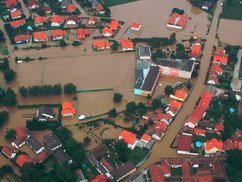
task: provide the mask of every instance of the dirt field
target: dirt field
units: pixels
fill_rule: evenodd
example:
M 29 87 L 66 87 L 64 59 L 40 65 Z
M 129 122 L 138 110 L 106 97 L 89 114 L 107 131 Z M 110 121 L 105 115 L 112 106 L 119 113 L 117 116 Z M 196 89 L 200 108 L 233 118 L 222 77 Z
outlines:
M 242 37 L 239 35 L 242 35 L 242 21 L 238 20 L 221 19 L 218 31 L 219 39 L 224 43 L 226 43 L 232 45 L 242 45 Z

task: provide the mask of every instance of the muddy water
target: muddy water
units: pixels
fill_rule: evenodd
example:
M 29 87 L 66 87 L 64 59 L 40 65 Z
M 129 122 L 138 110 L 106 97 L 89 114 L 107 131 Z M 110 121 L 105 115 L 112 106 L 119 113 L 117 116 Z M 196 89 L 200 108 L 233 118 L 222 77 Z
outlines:
M 218 16 L 221 11 L 221 7 L 219 5 L 217 9 L 216 8 L 215 14 L 210 32 L 206 37 L 207 41 L 204 49 L 200 67 L 199 76 L 195 83 L 195 85 L 191 94 L 189 98 L 184 102 L 183 107 L 176 117 L 174 121 L 171 125 L 162 141 L 156 143 L 152 150 L 152 152 L 148 160 L 143 164 L 139 170 L 139 171 L 147 167 L 151 164 L 160 160 L 161 157 L 179 157 L 179 155 L 177 155 L 175 150 L 170 148 L 170 144 L 172 143 L 174 137 L 183 125 L 184 121 L 188 115 L 190 115 L 193 110 L 194 106 L 196 105 L 196 101 L 198 100 L 202 93 L 205 88 L 204 84 L 203 84 L 206 77 L 207 70 L 209 66 L 209 61 L 212 54 L 212 49 L 214 45 L 217 46 L 217 42 L 215 38 L 217 21 L 218 20 Z
M 160 36 L 165 37 L 169 36 L 172 32 L 167 29 L 166 25 L 172 10 L 175 7 L 184 10 L 187 15 L 193 18 L 188 21 L 185 31 L 177 32 L 178 39 L 183 39 L 193 34 L 189 31 L 195 31 L 200 36 L 206 35 L 207 30 L 207 26 L 209 23 L 207 18 L 208 14 L 196 8 L 194 8 L 185 0 L 141 0 L 135 2 L 111 7 L 112 18 L 122 20 L 127 24 L 130 25 L 131 23 L 136 21 L 141 23 L 142 27 L 140 37 L 149 37 Z
M 221 42 L 233 45 L 242 45 L 242 36 L 241 38 L 242 32 L 242 22 L 241 20 L 237 20 L 221 19 L 220 22 L 218 33 Z

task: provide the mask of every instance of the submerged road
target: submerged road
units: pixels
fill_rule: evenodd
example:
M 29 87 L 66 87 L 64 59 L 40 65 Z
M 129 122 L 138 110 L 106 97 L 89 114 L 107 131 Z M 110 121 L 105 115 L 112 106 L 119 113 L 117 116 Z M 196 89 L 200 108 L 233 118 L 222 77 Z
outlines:
M 205 46 L 203 52 L 203 56 L 201 60 L 199 75 L 196 82 L 195 83 L 192 92 L 187 100 L 183 103 L 183 107 L 177 115 L 175 119 L 172 123 L 170 127 L 168 129 L 164 137 L 161 141 L 156 142 L 152 150 L 152 152 L 150 156 L 144 164 L 139 168 L 138 172 L 141 171 L 146 168 L 153 163 L 157 162 L 158 161 L 163 157 L 173 157 L 177 156 L 178 157 L 175 150 L 170 148 L 170 145 L 176 135 L 182 127 L 187 116 L 189 116 L 192 112 L 197 102 L 205 88 L 204 82 L 205 80 L 207 71 L 210 63 L 210 59 L 212 55 L 213 46 L 218 46 L 218 42 L 216 38 L 215 39 L 216 31 L 217 27 L 218 17 L 222 10 L 222 7 L 218 4 L 215 11 L 214 16 L 211 27 L 210 26 L 210 31 L 206 37 L 205 36 L 206 40 Z

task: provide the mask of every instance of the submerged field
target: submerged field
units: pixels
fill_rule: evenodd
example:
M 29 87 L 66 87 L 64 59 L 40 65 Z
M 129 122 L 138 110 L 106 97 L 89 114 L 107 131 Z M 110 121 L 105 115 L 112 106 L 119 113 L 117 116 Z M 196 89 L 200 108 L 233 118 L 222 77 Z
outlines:
M 242 6 L 224 6 L 223 9 L 221 16 L 223 18 L 229 19 L 233 19 L 242 20 Z

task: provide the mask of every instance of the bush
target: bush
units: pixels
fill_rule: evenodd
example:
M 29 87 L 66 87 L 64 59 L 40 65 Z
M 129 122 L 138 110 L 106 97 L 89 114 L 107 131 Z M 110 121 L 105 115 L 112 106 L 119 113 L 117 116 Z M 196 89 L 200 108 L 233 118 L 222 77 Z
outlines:
M 72 44 L 72 46 L 77 46 L 81 45 L 80 41 L 73 41 Z
M 161 108 L 162 104 L 160 99 L 155 98 L 154 100 L 153 98 L 152 105 L 152 106 L 154 110 L 160 108 Z
M 116 117 L 117 115 L 117 113 L 116 108 L 111 109 L 108 113 L 108 116 L 111 117 Z
M 197 78 L 198 74 L 198 71 L 196 70 L 195 69 L 192 73 L 192 78 Z
M 115 93 L 113 97 L 113 101 L 116 103 L 118 103 L 122 101 L 123 95 L 120 93 Z
M 1 112 L 0 113 L 0 126 L 1 128 L 4 123 L 8 118 L 8 112 L 4 111 L 3 111 Z
M 75 94 L 77 89 L 76 90 L 76 86 L 72 83 L 68 83 L 64 85 L 64 93 L 67 94 Z
M 1 168 L 2 172 L 6 174 L 7 173 L 13 173 L 13 170 L 11 166 L 7 165 L 3 165 Z
M 11 130 L 8 130 L 5 136 L 5 139 L 8 140 L 12 140 L 16 138 L 16 131 L 13 129 L 9 129 Z
M 164 91 L 167 96 L 168 94 L 168 96 L 172 94 L 174 90 L 172 86 L 168 85 L 165 87 L 165 91 Z
M 34 118 L 31 120 L 26 121 L 26 126 L 28 130 L 32 131 L 36 131 L 49 129 L 53 130 L 57 129 L 60 125 L 60 122 L 58 121 L 49 121 L 41 122 L 39 121 L 35 118 Z
M 8 88 L 2 100 L 3 104 L 3 105 L 8 106 L 12 106 L 16 104 L 16 96 L 13 90 L 9 88 Z
M 92 140 L 88 137 L 85 137 L 82 143 L 83 146 L 85 147 L 89 145 L 91 141 Z
M 119 44 L 115 41 L 111 46 L 111 50 L 113 51 L 117 51 L 119 47 Z
M 61 46 L 59 47 L 66 47 L 67 45 L 67 43 L 63 40 L 61 40 L 59 45 Z
M 15 71 L 11 70 L 13 69 L 9 69 L 5 71 L 4 72 L 4 77 L 7 83 L 9 83 L 13 80 L 15 79 L 16 75 Z
M 44 43 L 41 45 L 42 50 L 43 49 L 44 49 L 48 47 L 48 45 Z

